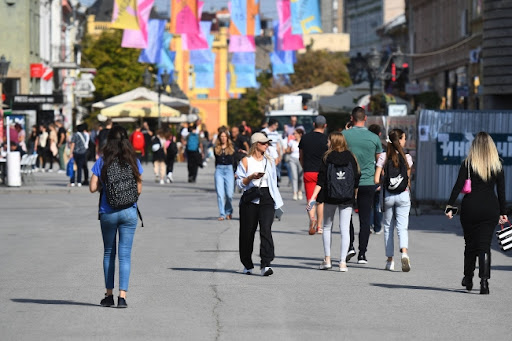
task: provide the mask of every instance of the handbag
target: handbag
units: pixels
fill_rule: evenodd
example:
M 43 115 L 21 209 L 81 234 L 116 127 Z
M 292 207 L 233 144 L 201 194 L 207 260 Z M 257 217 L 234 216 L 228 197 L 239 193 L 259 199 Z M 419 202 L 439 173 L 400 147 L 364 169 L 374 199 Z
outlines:
M 263 180 L 263 176 L 260 180 L 258 187 L 253 187 L 245 191 L 244 192 L 241 198 L 242 202 L 247 203 L 249 203 L 260 198 L 261 196 L 261 192 L 260 188 Z M 268 161 L 266 161 L 264 169 L 264 173 L 266 172 L 267 162 Z
M 512 227 L 510 221 L 507 220 L 508 226 L 509 227 L 505 227 L 505 224 L 500 224 L 501 228 L 501 230 L 497 231 L 496 234 L 498 239 L 498 243 L 503 251 L 507 251 L 511 249 L 512 249 Z
M 464 185 L 460 193 L 467 194 L 471 193 L 471 187 L 470 170 L 470 166 L 468 166 L 468 177 L 465 181 Z

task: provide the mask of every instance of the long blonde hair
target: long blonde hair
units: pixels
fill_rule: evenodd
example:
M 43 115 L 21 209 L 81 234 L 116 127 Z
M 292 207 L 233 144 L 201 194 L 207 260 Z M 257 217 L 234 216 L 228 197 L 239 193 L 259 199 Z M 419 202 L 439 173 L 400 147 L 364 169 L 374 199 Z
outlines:
M 220 155 L 222 152 L 222 145 L 221 140 L 220 138 L 222 134 L 225 134 L 227 138 L 227 143 L 226 141 L 227 146 L 225 149 L 225 153 L 226 155 L 230 155 L 234 154 L 234 147 L 229 135 L 226 130 L 221 130 L 223 131 L 220 131 L 217 137 L 214 150 L 216 155 Z
M 353 153 L 349 151 L 348 147 L 346 140 L 344 136 L 341 132 L 333 131 L 335 132 L 330 133 L 329 138 L 328 136 L 329 141 L 328 150 L 324 153 L 323 160 L 325 164 L 328 157 L 328 155 L 334 151 L 339 152 L 348 151 L 354 156 L 358 170 L 359 173 L 360 171 L 359 165 L 356 158 L 353 154 Z
M 496 146 L 491 136 L 485 132 L 479 132 L 473 141 L 467 157 L 465 163 L 467 167 L 471 167 L 472 171 L 477 174 L 486 182 L 494 175 L 498 173 L 502 170 L 502 166 Z

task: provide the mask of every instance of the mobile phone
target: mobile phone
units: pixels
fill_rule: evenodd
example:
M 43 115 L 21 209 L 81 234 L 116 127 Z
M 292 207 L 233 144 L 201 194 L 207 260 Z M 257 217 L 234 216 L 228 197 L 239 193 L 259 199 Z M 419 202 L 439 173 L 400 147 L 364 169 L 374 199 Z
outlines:
M 456 207 L 447 207 L 445 210 L 445 214 L 447 214 L 451 211 L 453 216 L 455 216 L 458 212 L 458 208 Z
M 310 205 L 309 203 L 306 209 L 308 210 L 306 211 L 311 211 L 311 209 L 315 206 L 316 202 L 315 200 L 314 200 L 310 202 Z
M 260 175 L 260 177 L 265 175 L 265 173 L 263 172 L 259 172 L 257 173 L 259 177 Z

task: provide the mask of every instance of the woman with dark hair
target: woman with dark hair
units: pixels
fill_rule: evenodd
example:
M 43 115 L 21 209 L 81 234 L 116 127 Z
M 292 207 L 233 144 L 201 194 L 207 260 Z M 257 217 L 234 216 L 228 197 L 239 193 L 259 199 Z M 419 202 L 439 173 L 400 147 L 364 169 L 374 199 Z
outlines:
M 219 216 L 218 220 L 222 221 L 226 219 L 231 220 L 233 211 L 232 202 L 234 187 L 234 176 L 233 167 L 235 150 L 232 142 L 228 135 L 227 130 L 222 130 L 218 135 L 214 148 L 215 162 L 215 172 L 214 176 L 219 212 Z
M 473 141 L 467 157 L 460 166 L 458 177 L 451 193 L 445 212 L 446 216 L 450 219 L 454 217 L 455 202 L 464 185 L 466 179 L 471 179 L 471 192 L 464 195 L 461 208 L 461 222 L 463 230 L 465 243 L 464 260 L 464 276 L 461 283 L 468 291 L 472 290 L 476 258 L 479 258 L 479 276 L 481 280 L 480 294 L 489 294 L 488 278 L 490 280 L 491 258 L 490 247 L 495 228 L 498 222 L 504 225 L 508 220 L 506 213 L 505 178 L 502 163 L 499 157 L 495 143 L 489 134 L 485 132 L 479 132 Z
M 82 185 L 82 171 L 87 162 L 86 157 L 87 152 L 89 144 L 89 135 L 85 133 L 86 125 L 82 124 L 77 126 L 77 131 L 72 137 L 70 143 L 70 158 L 73 158 L 76 165 L 76 185 L 81 188 Z M 75 176 L 70 179 L 70 185 L 75 187 Z M 88 182 L 88 173 L 84 178 L 84 182 Z
M 131 250 L 138 217 L 136 203 L 127 208 L 117 209 L 109 205 L 105 188 L 107 183 L 107 171 L 113 164 L 123 168 L 129 167 L 137 184 L 137 192 L 140 196 L 142 189 L 142 167 L 131 144 L 126 130 L 120 126 L 113 126 L 108 133 L 106 144 L 103 149 L 103 155 L 97 160 L 92 169 L 93 174 L 89 186 L 91 192 L 101 191 L 99 213 L 104 246 L 104 259 L 103 263 L 106 292 L 105 297 L 100 304 L 107 307 L 114 306 L 113 294 L 115 267 L 116 249 L 119 249 L 119 287 L 118 308 L 126 308 L 126 293 L 128 289 L 131 263 Z M 116 236 L 119 232 L 119 242 L 116 246 Z
M 328 270 L 332 268 L 331 254 L 332 234 L 332 229 L 334 221 L 334 217 L 337 209 L 339 210 L 339 223 L 341 238 L 339 271 L 344 272 L 348 271 L 346 260 L 350 243 L 350 225 L 352 213 L 352 209 L 355 199 L 360 177 L 360 170 L 357 161 L 354 156 L 349 150 L 345 139 L 342 133 L 338 132 L 333 132 L 329 135 L 328 142 L 328 150 L 325 152 L 321 163 L 316 186 L 306 208 L 309 212 L 312 209 L 319 197 L 324 204 L 323 210 L 324 214 L 323 227 L 323 233 L 324 259 L 319 268 L 321 270 Z M 330 190 L 329 186 L 334 186 L 342 190 L 338 192 L 334 190 Z M 333 170 L 336 174 L 336 177 L 331 177 Z M 345 194 L 343 189 L 347 189 Z
M 400 129 L 393 129 L 389 134 L 387 140 L 387 152 L 380 154 L 376 165 L 376 169 L 374 178 L 375 184 L 380 184 L 383 179 L 389 179 L 393 169 L 404 169 L 407 175 L 400 174 L 399 178 L 401 177 L 403 182 L 402 186 L 398 185 L 396 190 L 392 190 L 386 185 L 387 180 L 383 182 L 381 191 L 384 193 L 383 212 L 382 226 L 384 230 L 385 251 L 387 258 L 385 269 L 390 271 L 394 271 L 394 228 L 396 227 L 400 245 L 402 271 L 406 272 L 410 271 L 410 260 L 408 254 L 408 222 L 411 203 L 409 190 L 411 169 L 413 164 L 412 157 L 404 152 L 404 148 L 406 141 L 406 133 Z

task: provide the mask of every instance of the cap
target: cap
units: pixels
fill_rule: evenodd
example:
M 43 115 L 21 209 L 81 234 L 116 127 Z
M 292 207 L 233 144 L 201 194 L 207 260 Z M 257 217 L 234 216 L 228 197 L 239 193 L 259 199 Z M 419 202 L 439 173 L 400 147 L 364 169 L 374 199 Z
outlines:
M 264 135 L 264 134 L 260 132 L 255 132 L 251 137 L 251 144 L 257 143 L 258 142 L 265 143 L 270 141 L 270 139 Z
M 318 115 L 315 119 L 315 124 L 318 125 L 325 125 L 326 123 L 326 118 L 322 115 Z

